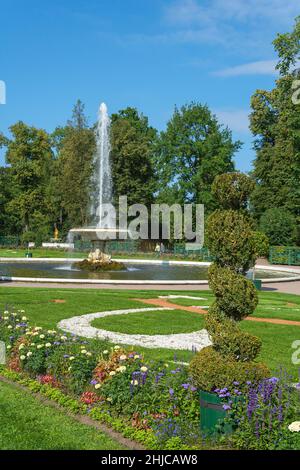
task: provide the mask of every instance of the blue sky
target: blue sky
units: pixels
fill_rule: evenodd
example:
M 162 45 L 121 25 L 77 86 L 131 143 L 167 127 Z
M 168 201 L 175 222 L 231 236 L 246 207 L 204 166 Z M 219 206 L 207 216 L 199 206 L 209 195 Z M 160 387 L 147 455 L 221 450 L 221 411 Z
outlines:
M 179 106 L 191 100 L 207 103 L 223 122 L 233 130 L 235 137 L 246 143 L 236 158 L 237 168 L 249 171 L 254 155 L 251 146 L 252 138 L 248 128 L 249 105 L 251 94 L 258 88 L 271 88 L 276 78 L 274 67 L 276 59 L 271 42 L 278 32 L 286 32 L 292 28 L 294 19 L 300 12 L 297 0 L 60 0 L 43 1 L 29 0 L 11 0 L 0 5 L 1 28 L 0 33 L 0 79 L 5 81 L 7 89 L 7 104 L 0 106 L 0 132 L 7 134 L 9 125 L 19 120 L 51 131 L 70 117 L 72 106 L 79 97 L 86 105 L 86 110 L 91 122 L 96 120 L 98 104 L 105 100 L 111 113 L 129 105 L 135 106 L 149 117 L 150 124 L 162 130 L 172 113 L 175 103 Z M 3 151 L 0 160 L 3 164 Z

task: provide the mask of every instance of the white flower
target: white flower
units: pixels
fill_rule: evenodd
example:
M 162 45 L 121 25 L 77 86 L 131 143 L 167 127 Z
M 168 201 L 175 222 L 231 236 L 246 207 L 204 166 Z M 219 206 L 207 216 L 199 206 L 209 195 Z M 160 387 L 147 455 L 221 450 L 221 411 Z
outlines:
M 75 359 L 75 358 L 76 357 L 72 356 L 70 357 L 69 358 L 70 362 L 71 361 Z
M 139 359 L 141 357 L 139 355 L 135 355 L 134 358 L 135 359 Z
M 7 349 L 11 349 L 11 345 L 7 345 L 6 347 Z
M 47 343 L 44 345 L 48 348 L 51 347 L 51 343 Z
M 7 316 L 2 317 L 5 319 L 3 320 L 8 320 L 9 317 Z
M 67 337 L 65 336 L 61 336 L 61 340 L 63 341 L 67 340 Z
M 45 337 L 44 333 L 43 335 L 42 333 L 39 337 L 40 339 L 44 339 Z
M 83 350 L 81 350 L 82 355 L 83 354 L 87 354 L 87 352 L 84 348 Z
M 32 332 L 32 336 L 37 336 L 38 334 L 38 332 L 34 332 L 33 334 Z
M 12 329 L 12 326 L 10 325 L 7 326 L 8 329 Z
M 106 355 L 110 353 L 109 352 L 108 350 L 104 350 L 103 353 L 104 354 Z
M 138 381 L 137 380 L 133 380 L 132 379 L 131 384 L 135 386 L 138 385 Z
M 149 369 L 147 367 L 143 366 L 142 365 L 141 370 L 143 372 L 145 372 Z
M 23 316 L 22 319 L 22 321 L 27 321 L 27 317 L 25 316 Z
M 8 315 L 9 313 L 9 311 L 5 310 L 4 313 L 4 315 Z
M 167 363 L 163 365 L 167 368 L 169 367 L 169 364 L 168 365 Z
M 42 327 L 35 327 L 35 329 L 34 327 L 35 331 L 39 331 L 42 330 Z
M 125 355 L 121 355 L 120 358 L 121 362 L 122 361 L 127 359 L 127 356 Z
M 111 376 L 117 375 L 116 374 L 116 372 L 114 371 L 112 371 L 108 374 Z
M 19 310 L 19 313 L 25 313 L 25 310 Z
M 121 366 L 117 368 L 116 371 L 119 372 L 125 372 L 126 370 L 126 366 Z
M 17 315 L 17 313 L 12 313 L 12 316 L 16 317 Z
M 21 350 L 24 348 L 24 344 L 23 343 L 21 344 L 20 345 L 18 349 Z
M 43 348 L 44 345 L 43 344 L 39 344 L 38 346 L 37 344 L 37 349 L 39 349 Z
M 28 352 L 27 353 L 27 357 L 28 357 L 32 356 L 32 352 L 30 351 Z
M 91 355 L 92 357 L 92 353 L 91 352 L 87 352 L 86 355 L 90 357 Z
M 21 360 L 25 360 L 26 357 L 23 355 L 21 355 L 20 358 Z
M 101 386 L 101 384 L 96 384 L 95 387 L 95 389 L 99 389 Z
M 120 346 L 116 345 L 115 347 L 114 345 L 114 350 L 116 351 L 120 349 Z
M 292 432 L 300 432 L 300 421 L 296 421 L 292 423 L 288 426 L 288 429 Z
M 112 402 L 112 398 L 108 397 L 107 400 L 108 402 Z

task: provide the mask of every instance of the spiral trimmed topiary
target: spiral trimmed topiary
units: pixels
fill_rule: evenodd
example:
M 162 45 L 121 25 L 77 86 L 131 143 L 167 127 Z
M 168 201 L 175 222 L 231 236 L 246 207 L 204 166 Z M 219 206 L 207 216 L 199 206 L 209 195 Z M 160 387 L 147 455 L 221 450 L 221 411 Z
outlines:
M 246 175 L 238 173 L 217 176 L 212 187 L 216 199 L 224 209 L 218 209 L 208 218 L 206 238 L 208 247 L 215 260 L 209 270 L 209 284 L 216 297 L 214 304 L 210 308 L 206 320 L 206 327 L 209 333 L 213 344 L 212 348 L 205 348 L 196 355 L 191 364 L 191 373 L 199 387 L 211 392 L 215 386 L 228 386 L 229 382 L 236 380 L 240 382 L 247 381 L 250 374 L 255 378 L 260 379 L 268 375 L 268 371 L 265 365 L 254 362 L 260 351 L 261 345 L 260 339 L 240 330 L 238 322 L 251 315 L 257 306 L 258 300 L 257 292 L 252 281 L 246 279 L 245 275 L 249 268 L 253 267 L 259 254 L 257 232 L 254 231 L 254 222 L 247 211 L 247 204 L 250 194 L 254 187 L 252 180 Z

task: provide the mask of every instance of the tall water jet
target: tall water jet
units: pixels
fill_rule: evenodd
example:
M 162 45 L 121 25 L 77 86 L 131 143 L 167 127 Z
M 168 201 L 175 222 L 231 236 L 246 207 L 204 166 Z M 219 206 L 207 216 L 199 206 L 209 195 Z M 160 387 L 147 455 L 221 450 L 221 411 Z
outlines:
M 101 103 L 98 114 L 98 120 L 96 130 L 96 150 L 94 163 L 95 165 L 94 175 L 95 197 L 92 202 L 93 206 L 94 218 L 97 228 L 112 228 L 115 223 L 109 211 L 105 211 L 104 205 L 112 203 L 113 192 L 112 181 L 110 158 L 111 145 L 110 144 L 110 126 L 111 122 L 108 113 L 107 107 L 105 103 Z

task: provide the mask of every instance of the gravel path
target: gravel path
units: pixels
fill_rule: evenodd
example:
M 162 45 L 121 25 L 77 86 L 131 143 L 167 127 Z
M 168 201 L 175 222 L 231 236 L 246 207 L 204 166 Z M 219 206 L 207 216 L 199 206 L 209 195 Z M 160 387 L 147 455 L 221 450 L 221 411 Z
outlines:
M 66 332 L 75 334 L 83 337 L 90 338 L 106 339 L 115 344 L 123 344 L 153 348 L 161 348 L 185 350 L 199 350 L 211 344 L 207 331 L 204 329 L 190 333 L 163 335 L 153 335 L 125 334 L 99 329 L 91 326 L 91 322 L 98 318 L 102 318 L 107 316 L 122 315 L 139 312 L 173 310 L 170 308 L 142 308 L 140 309 L 132 309 L 108 311 L 93 313 L 74 317 L 60 321 L 58 327 Z

